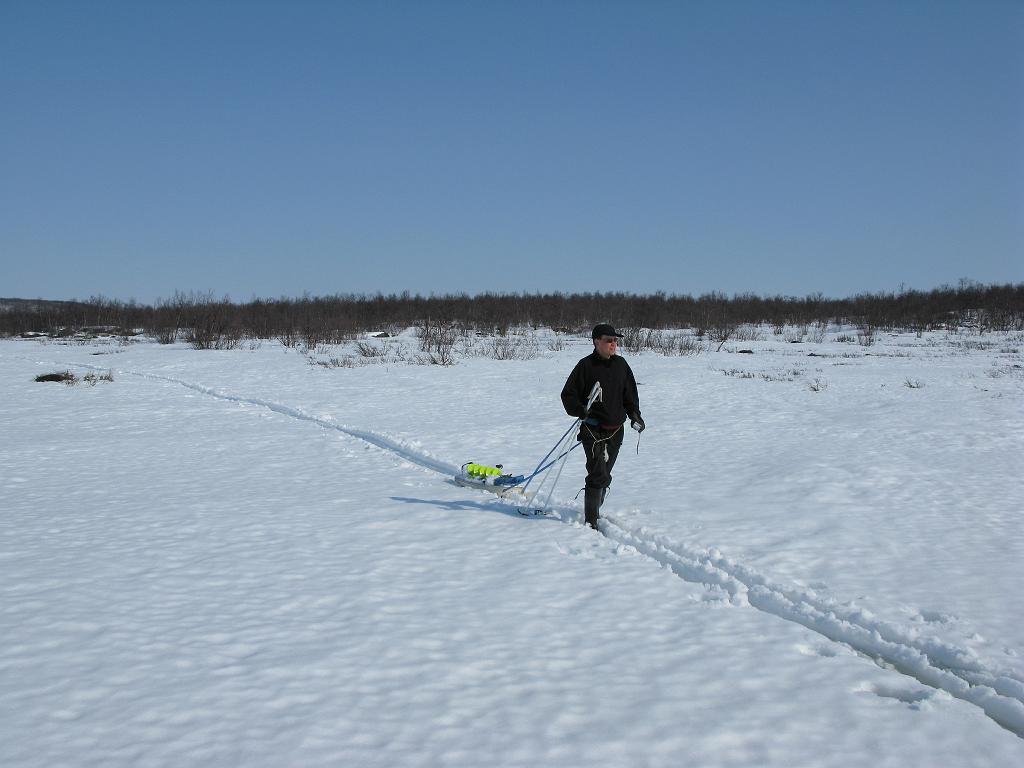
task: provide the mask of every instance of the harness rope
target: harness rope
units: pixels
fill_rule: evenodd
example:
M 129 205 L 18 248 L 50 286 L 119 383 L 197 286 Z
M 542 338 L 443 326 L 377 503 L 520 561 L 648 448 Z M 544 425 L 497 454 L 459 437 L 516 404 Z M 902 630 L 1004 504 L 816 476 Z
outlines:
M 599 438 L 594 434 L 589 425 L 584 423 L 584 427 L 586 428 L 593 440 L 594 448 L 599 443 L 605 442 L 611 439 L 622 429 L 622 425 L 620 425 L 606 437 L 602 438 Z M 609 458 L 607 450 L 607 446 L 602 446 L 604 453 L 604 458 L 606 463 L 608 462 Z

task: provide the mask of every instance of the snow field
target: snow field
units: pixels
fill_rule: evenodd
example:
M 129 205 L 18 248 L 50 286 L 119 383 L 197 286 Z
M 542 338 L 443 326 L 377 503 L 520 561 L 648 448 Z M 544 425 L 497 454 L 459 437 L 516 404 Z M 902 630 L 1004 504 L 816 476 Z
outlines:
M 578 350 L 527 362 L 466 361 L 453 368 L 319 370 L 278 349 L 210 354 L 140 345 L 113 356 L 116 382 L 91 388 L 34 384 L 35 359 L 94 362 L 82 349 L 10 342 L 0 352 L 3 387 L 3 616 L 2 694 L 5 764 L 446 765 L 674 765 L 685 759 L 703 765 L 1001 765 L 1021 760 L 1021 741 L 973 706 L 868 659 L 793 620 L 731 604 L 796 595 L 851 626 L 891 632 L 904 648 L 969 650 L 983 673 L 999 668 L 1014 685 L 1014 605 L 1021 579 L 1009 505 L 1019 500 L 1012 488 L 994 488 L 972 508 L 987 517 L 961 570 L 1000 575 L 986 584 L 943 574 L 914 575 L 927 551 L 891 565 L 886 558 L 909 550 L 898 526 L 890 549 L 879 545 L 868 525 L 814 519 L 824 500 L 796 504 L 769 534 L 737 499 L 746 462 L 699 470 L 732 492 L 695 514 L 678 502 L 694 492 L 681 466 L 664 455 L 693 444 L 666 444 L 674 386 L 653 355 L 631 361 L 643 386 L 648 424 L 638 460 L 627 437 L 608 509 L 607 539 L 555 520 L 522 518 L 497 500 L 443 483 L 438 471 L 472 458 L 527 469 L 565 428 L 565 417 L 534 401 L 538 389 L 557 391 Z M 1015 395 L 1012 378 L 981 407 L 957 406 L 992 435 L 978 458 L 992 462 L 1020 424 L 1000 402 Z M 691 393 L 714 394 L 713 384 L 770 388 L 791 383 L 724 377 L 698 358 L 673 361 Z M 751 427 L 738 421 L 759 411 L 735 391 L 707 440 L 687 435 L 706 451 Z M 664 567 L 671 551 L 717 570 L 734 589 L 709 589 Z M 800 444 L 779 417 L 761 423 L 761 442 L 775 447 L 777 472 Z M 906 527 L 906 539 L 956 511 L 954 504 L 922 510 L 924 525 Z M 791 475 L 761 477 L 761 491 L 787 496 Z M 877 505 L 890 497 L 864 481 L 855 490 Z M 387 446 L 373 448 L 329 426 L 335 422 Z M 1013 467 L 1013 456 L 982 471 L 981 482 Z M 615 502 L 634 494 L 657 503 L 651 510 Z M 862 551 L 861 574 L 852 556 L 836 550 L 837 539 Z M 770 403 L 795 417 L 793 392 Z M 876 569 L 900 579 L 886 596 Z M 871 455 L 844 477 L 856 486 Z M 946 605 L 961 596 L 970 610 L 952 615 Z M 905 602 L 913 589 L 926 590 L 927 604 Z M 979 623 L 991 638 L 962 642 Z M 194 388 L 125 371 L 177 377 Z M 689 402 L 690 423 L 700 423 L 700 402 Z M 967 512 L 949 525 L 972 531 Z M 837 481 L 837 501 L 856 507 Z M 903 423 L 921 427 L 925 419 L 913 412 Z M 208 393 L 269 403 L 277 410 Z M 859 600 L 834 602 L 833 591 Z

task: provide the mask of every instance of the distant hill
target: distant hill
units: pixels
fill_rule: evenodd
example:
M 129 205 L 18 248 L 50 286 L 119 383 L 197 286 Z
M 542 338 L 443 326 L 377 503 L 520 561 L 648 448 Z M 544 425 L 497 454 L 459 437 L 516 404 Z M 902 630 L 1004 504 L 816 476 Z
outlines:
M 0 311 L 25 310 L 57 309 L 74 307 L 83 305 L 83 302 L 75 301 L 36 299 L 6 298 L 0 298 Z

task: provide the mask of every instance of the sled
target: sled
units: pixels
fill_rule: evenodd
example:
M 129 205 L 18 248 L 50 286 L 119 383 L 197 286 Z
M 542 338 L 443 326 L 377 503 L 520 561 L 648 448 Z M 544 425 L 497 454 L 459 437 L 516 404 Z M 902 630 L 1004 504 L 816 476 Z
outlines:
M 551 514 L 551 499 L 567 457 L 579 444 L 572 435 L 582 422 L 584 418 L 577 418 L 555 446 L 541 460 L 536 469 L 528 475 L 515 475 L 504 473 L 502 464 L 490 466 L 472 462 L 463 463 L 460 472 L 452 478 L 456 484 L 494 493 L 501 498 L 513 501 L 519 513 L 528 516 L 543 516 Z M 601 400 L 603 395 L 600 383 L 596 381 L 589 395 L 584 412 L 588 412 L 594 402 Z M 556 464 L 557 468 L 553 475 L 553 481 L 547 489 L 545 497 L 541 500 L 542 491 L 551 476 L 550 471 Z M 528 489 L 537 477 L 541 478 L 533 490 Z
M 527 496 L 519 486 L 527 479 L 524 475 L 502 474 L 502 464 L 491 466 L 479 464 L 475 462 L 468 462 L 463 464 L 460 473 L 454 476 L 453 481 L 460 486 L 474 488 L 490 492 L 504 498 L 508 497 L 526 501 Z

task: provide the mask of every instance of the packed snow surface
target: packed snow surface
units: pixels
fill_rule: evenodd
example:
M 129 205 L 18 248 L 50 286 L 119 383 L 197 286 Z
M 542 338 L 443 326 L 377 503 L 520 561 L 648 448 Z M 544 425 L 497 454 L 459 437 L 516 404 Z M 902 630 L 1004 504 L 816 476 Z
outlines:
M 541 346 L 534 360 L 461 359 L 451 368 L 369 358 L 352 368 L 336 364 L 352 349 L 297 351 L 269 341 L 228 351 L 194 351 L 183 345 L 2 341 L 0 347 L 0 762 L 5 766 L 1024 766 L 1024 374 L 1021 335 L 889 334 L 869 348 L 837 341 L 791 344 L 767 331 L 761 338 L 686 357 L 630 354 L 648 430 L 626 436 L 599 534 L 579 525 L 582 452 L 570 454 L 549 517 L 525 517 L 509 502 L 453 483 L 450 476 L 471 459 L 527 473 L 570 425 L 557 397 L 572 364 L 589 350 L 585 338 Z M 35 375 L 66 370 L 114 374 L 93 386 L 34 382 Z

